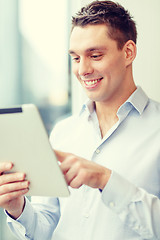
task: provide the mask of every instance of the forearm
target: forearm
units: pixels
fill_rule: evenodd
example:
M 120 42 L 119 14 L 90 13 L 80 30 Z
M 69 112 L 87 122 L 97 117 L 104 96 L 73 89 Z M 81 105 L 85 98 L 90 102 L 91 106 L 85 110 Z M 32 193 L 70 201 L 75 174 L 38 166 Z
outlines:
M 59 204 L 57 199 L 51 198 L 40 198 L 42 201 L 38 203 L 33 202 L 35 203 L 31 204 L 27 199 L 26 201 L 26 205 L 22 214 L 17 220 L 14 220 L 10 218 L 8 218 L 8 224 L 11 230 L 18 238 L 19 239 L 27 239 L 42 240 L 46 239 L 47 240 L 51 239 L 53 231 L 53 229 L 55 229 L 60 217 L 59 208 L 58 204 Z
M 102 199 L 106 206 L 116 213 L 124 224 L 128 225 L 129 229 L 130 229 L 138 233 L 142 239 L 159 240 L 160 238 L 160 227 L 159 229 L 160 221 L 160 202 L 159 198 L 155 196 L 148 193 L 142 189 L 135 186 L 117 174 L 113 172 L 111 177 L 108 183 L 104 189 L 102 195 Z

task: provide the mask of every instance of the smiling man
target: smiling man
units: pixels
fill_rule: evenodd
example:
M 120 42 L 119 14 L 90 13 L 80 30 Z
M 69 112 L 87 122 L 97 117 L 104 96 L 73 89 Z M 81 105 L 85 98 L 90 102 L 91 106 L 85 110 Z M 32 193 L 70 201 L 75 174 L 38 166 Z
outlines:
M 70 46 L 71 50 L 69 51 L 73 59 L 73 71 L 76 76 L 81 83 L 90 99 L 97 102 L 111 102 L 115 103 L 113 97 L 117 96 L 119 99 L 124 93 L 126 98 L 136 89 L 135 85 L 133 81 L 132 72 L 132 62 L 136 54 L 136 48 L 135 43 L 131 40 L 127 41 L 126 45 L 122 49 L 118 49 L 117 42 L 109 37 L 109 30 L 107 26 L 103 24 L 98 24 L 96 25 L 88 25 L 84 27 L 80 27 L 78 26 L 73 29 L 70 40 Z M 120 104 L 125 100 L 123 99 Z
M 109 35 L 109 29 L 108 24 L 101 23 L 93 24 L 88 24 L 82 27 L 82 26 L 77 25 L 73 28 L 70 40 L 70 53 L 73 59 L 73 71 L 77 78 L 80 82 L 85 90 L 88 96 L 91 100 L 95 101 L 96 109 L 97 114 L 99 119 L 103 120 L 102 116 L 113 116 L 113 118 L 108 119 L 108 127 L 107 124 L 106 119 L 104 119 L 104 123 L 100 124 L 101 132 L 105 127 L 105 130 L 102 134 L 102 138 L 106 132 L 115 122 L 118 118 L 116 114 L 118 109 L 125 100 L 134 92 L 136 88 L 135 84 L 133 80 L 132 69 L 132 63 L 136 55 L 136 46 L 134 41 L 129 39 L 122 47 L 118 47 L 119 42 L 112 39 Z
M 132 72 L 132 64 L 136 56 L 136 41 L 137 35 L 135 23 L 128 12 L 120 5 L 111 1 L 96 1 L 83 8 L 73 17 L 69 52 L 73 61 L 73 71 L 88 97 L 79 114 L 66 119 L 56 125 L 50 139 L 66 181 L 70 188 L 71 194 L 69 198 L 32 198 L 31 202 L 23 196 L 27 191 L 29 183 L 25 181 L 22 187 L 24 176 L 16 174 L 7 177 L 3 173 L 13 167 L 4 163 L 0 165 L 0 206 L 6 209 L 9 226 L 19 239 L 50 240 L 53 236 L 53 240 L 107 240 L 123 240 L 160 239 L 160 199 L 160 186 L 159 182 L 160 170 L 160 152 L 159 148 L 160 138 L 160 104 L 148 98 L 142 89 L 135 84 Z

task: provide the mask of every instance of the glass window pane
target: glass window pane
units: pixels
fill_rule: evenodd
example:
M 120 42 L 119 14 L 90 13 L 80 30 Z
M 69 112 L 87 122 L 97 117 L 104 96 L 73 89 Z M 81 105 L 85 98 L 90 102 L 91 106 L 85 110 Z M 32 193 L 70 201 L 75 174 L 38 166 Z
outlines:
M 0 79 L 1 77 L 0 86 L 0 108 L 27 103 L 33 103 L 37 105 L 45 124 L 48 134 L 57 120 L 71 113 L 70 94 L 70 78 L 68 68 L 68 36 L 69 32 L 68 9 L 68 1 L 64 0 L 59 1 L 47 0 L 11 0 L 0 0 Z M 0 210 L 0 240 L 14 240 L 16 239 L 9 231 L 6 224 L 6 217 L 1 208 Z
M 63 0 L 55 3 L 53 0 L 42 1 L 34 0 L 21 0 L 19 5 L 20 19 L 20 27 L 22 56 L 22 74 L 23 84 L 22 88 L 23 94 L 22 99 L 24 103 L 32 102 L 38 105 L 46 125 L 48 131 L 50 131 L 55 119 L 61 115 L 68 113 L 70 111 L 69 98 L 69 89 L 68 62 L 68 56 L 67 52 L 68 44 L 68 32 L 67 9 L 67 1 Z

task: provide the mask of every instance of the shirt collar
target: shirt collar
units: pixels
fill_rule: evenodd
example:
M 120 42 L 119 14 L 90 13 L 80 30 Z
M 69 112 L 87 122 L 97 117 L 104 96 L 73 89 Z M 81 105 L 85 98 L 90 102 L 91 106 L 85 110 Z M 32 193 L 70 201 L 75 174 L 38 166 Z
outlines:
M 92 114 L 94 112 L 95 108 L 95 102 L 89 99 L 87 99 L 83 105 L 81 111 L 80 110 L 80 115 L 84 113 L 85 111 L 88 115 L 88 116 Z
M 138 86 L 137 88 L 124 104 L 122 106 L 128 103 L 132 105 L 139 113 L 140 115 L 142 114 L 144 110 L 147 105 L 149 99 L 148 97 L 142 89 L 142 88 Z
M 118 108 L 117 115 L 127 111 L 128 113 L 134 106 L 134 108 L 140 115 L 142 114 L 144 110 L 147 105 L 149 99 L 147 95 L 145 93 L 139 85 L 136 90 L 133 93 L 127 100 L 124 104 L 123 103 L 119 109 Z M 84 103 L 80 112 L 80 116 L 83 112 L 86 112 L 88 115 L 89 116 L 94 112 L 95 108 L 95 102 L 89 99 L 87 99 L 85 103 Z

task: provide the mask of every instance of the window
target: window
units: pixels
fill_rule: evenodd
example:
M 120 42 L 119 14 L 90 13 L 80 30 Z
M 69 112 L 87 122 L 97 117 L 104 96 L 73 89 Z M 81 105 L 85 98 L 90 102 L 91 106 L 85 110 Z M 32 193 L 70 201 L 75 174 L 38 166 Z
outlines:
M 49 135 L 53 126 L 58 119 L 71 114 L 70 78 L 68 69 L 69 65 L 68 60 L 68 36 L 69 32 L 68 9 L 68 1 L 64 0 L 58 1 L 49 0 L 45 1 L 33 0 L 6 0 L 0 2 L 0 79 L 0 108 L 16 105 L 32 103 L 36 104 L 39 109 L 48 133 Z M 6 226 L 6 218 L 1 208 L 0 210 L 0 240 L 6 239 L 11 240 L 15 239 Z
M 67 9 L 67 1 L 55 2 L 51 0 L 46 1 L 30 0 L 21 0 L 19 6 L 19 26 L 21 37 L 21 47 L 22 71 L 21 75 L 23 80 L 22 85 L 22 89 L 23 95 L 21 96 L 24 103 L 32 102 L 38 105 L 40 111 L 48 132 L 51 130 L 55 120 L 62 115 L 68 114 L 70 111 L 70 95 L 68 69 L 68 32 Z

